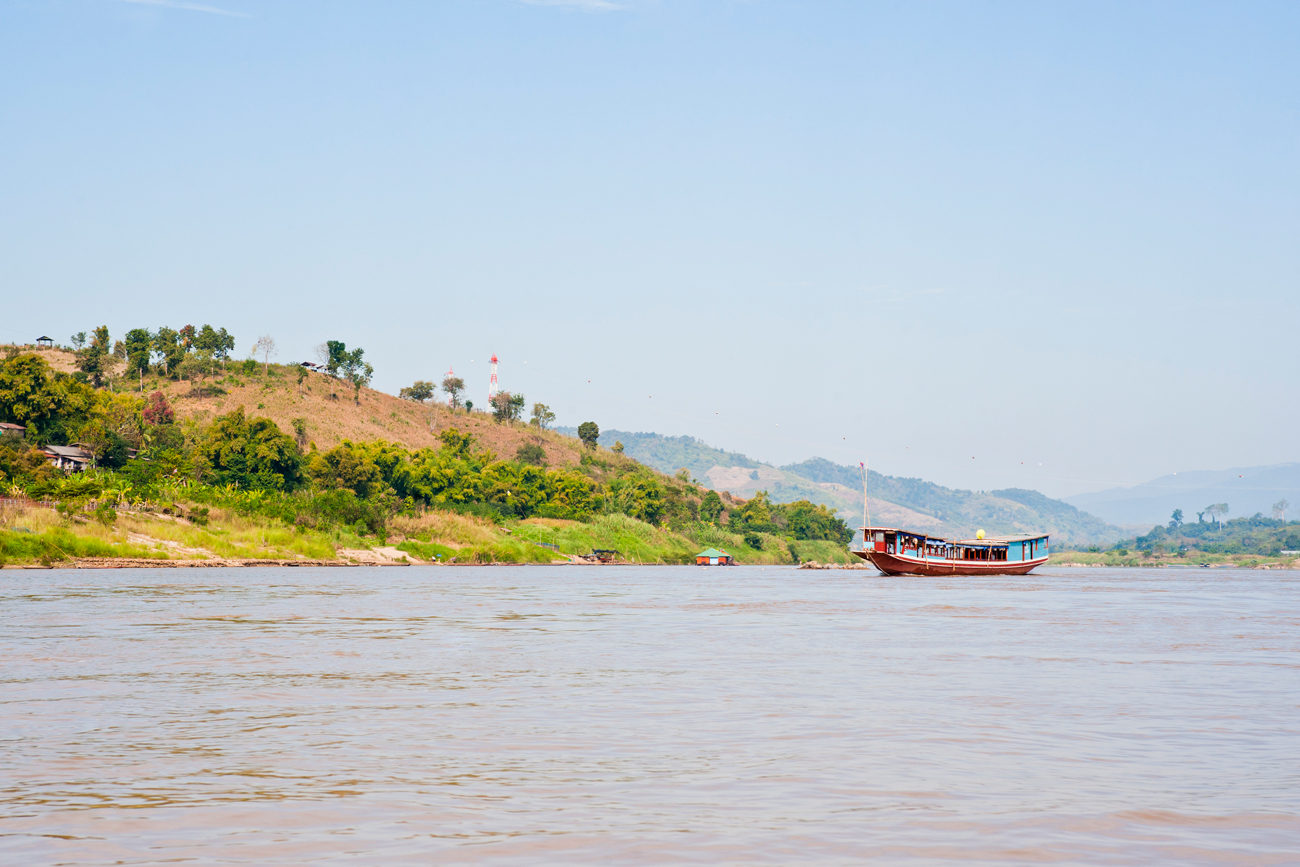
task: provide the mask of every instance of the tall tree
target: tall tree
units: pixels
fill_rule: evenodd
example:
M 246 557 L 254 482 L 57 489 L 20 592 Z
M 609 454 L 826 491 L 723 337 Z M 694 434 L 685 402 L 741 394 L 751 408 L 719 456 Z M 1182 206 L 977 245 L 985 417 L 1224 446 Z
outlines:
M 348 358 L 348 353 L 344 342 L 331 340 L 326 342 L 326 360 L 325 364 L 327 372 L 332 376 L 337 376 L 342 368 L 346 365 Z
M 502 391 L 491 397 L 490 401 L 492 408 L 493 417 L 499 423 L 504 423 L 510 420 L 510 415 L 512 396 L 510 392 L 506 391 Z
M 532 410 L 532 417 L 529 423 L 545 431 L 555 420 L 556 416 L 545 403 L 534 403 Z
M 278 352 L 275 341 L 270 335 L 262 335 L 257 340 L 254 350 L 256 354 L 262 356 L 264 367 L 264 376 L 269 375 L 269 359 L 275 356 Z
M 148 371 L 153 341 L 153 337 L 147 329 L 138 328 L 128 331 L 124 341 L 127 357 L 127 368 L 128 372 L 137 374 L 140 380 L 142 394 L 142 381 L 144 373 Z
M 599 427 L 596 423 L 588 421 L 579 425 L 578 430 L 578 437 L 589 450 L 594 450 L 597 446 L 600 433 Z
M 1175 530 L 1183 524 L 1183 513 L 1181 509 L 1175 509 L 1172 514 L 1168 529 Z
M 364 351 L 361 347 L 345 354 L 342 367 L 345 378 L 354 386 L 354 404 L 360 405 L 359 395 L 361 388 L 369 384 L 372 378 L 374 370 L 372 366 L 363 360 Z
M 180 340 L 179 332 L 167 326 L 163 326 L 158 329 L 153 338 L 153 349 L 163 367 L 164 375 L 171 377 L 177 373 L 186 355 L 186 350 Z
M 1282 499 L 1273 504 L 1272 508 L 1275 517 L 1285 522 L 1285 513 L 1289 507 L 1289 503 L 1286 499 Z
M 223 327 L 216 331 L 215 337 L 212 342 L 213 355 L 222 362 L 223 371 L 225 370 L 228 360 L 236 345 L 235 338 Z
M 111 351 L 109 332 L 106 326 L 100 326 L 94 330 L 92 339 L 87 347 L 78 351 L 76 355 L 77 367 L 85 374 L 95 387 L 102 386 L 104 376 L 111 362 Z
M 465 388 L 464 382 L 462 378 L 449 374 L 444 379 L 442 385 L 443 390 L 449 395 L 450 406 L 457 409 L 461 404 L 459 395 Z
M 1210 515 L 1212 521 L 1217 523 L 1221 521 L 1221 517 L 1229 513 L 1229 505 L 1226 503 L 1220 503 L 1218 504 L 1212 504 L 1206 507 L 1206 513 Z
M 79 351 L 84 347 L 87 339 L 87 334 L 84 330 L 76 333 L 71 336 L 71 342 L 75 349 Z
M 699 515 L 702 520 L 713 523 L 718 521 L 723 511 L 723 504 L 717 492 L 710 489 L 704 496 L 699 508 Z

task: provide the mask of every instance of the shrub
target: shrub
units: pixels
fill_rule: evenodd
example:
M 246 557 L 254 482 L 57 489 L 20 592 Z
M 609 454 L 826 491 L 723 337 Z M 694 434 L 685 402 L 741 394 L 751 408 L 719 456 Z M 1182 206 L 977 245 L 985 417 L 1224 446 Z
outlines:
M 115 522 L 117 518 L 117 513 L 114 507 L 108 503 L 102 503 L 94 510 L 94 518 L 100 523 L 105 526 L 112 526 Z

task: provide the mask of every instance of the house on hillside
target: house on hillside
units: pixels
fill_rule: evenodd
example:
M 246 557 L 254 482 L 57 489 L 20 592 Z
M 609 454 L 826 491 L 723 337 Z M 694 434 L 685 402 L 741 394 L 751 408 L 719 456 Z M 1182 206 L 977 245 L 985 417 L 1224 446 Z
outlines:
M 93 461 L 93 455 L 78 446 L 46 446 L 43 450 L 48 460 L 60 469 L 66 472 L 79 472 L 88 468 Z
M 725 552 L 714 548 L 709 548 L 696 555 L 696 565 L 724 565 L 728 566 L 735 565 L 734 558 Z
M 0 423 L 0 437 L 10 436 L 19 438 L 21 439 L 25 434 L 25 426 L 12 423 Z

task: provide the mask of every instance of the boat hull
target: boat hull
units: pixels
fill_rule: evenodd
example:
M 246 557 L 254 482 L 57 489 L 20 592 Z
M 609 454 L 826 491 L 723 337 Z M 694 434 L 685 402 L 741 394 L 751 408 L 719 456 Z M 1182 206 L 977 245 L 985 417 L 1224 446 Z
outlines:
M 948 576 L 957 575 L 1025 575 L 1048 560 L 1044 557 L 1019 562 L 933 559 L 922 559 L 876 551 L 853 551 L 852 553 L 869 561 L 878 569 L 886 575 Z

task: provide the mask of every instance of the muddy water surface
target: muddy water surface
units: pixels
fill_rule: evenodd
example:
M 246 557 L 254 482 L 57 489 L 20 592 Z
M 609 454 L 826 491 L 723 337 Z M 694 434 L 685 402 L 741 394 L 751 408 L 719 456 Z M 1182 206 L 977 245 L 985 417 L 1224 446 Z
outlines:
M 891 579 L 868 573 L 746 568 L 415 567 L 404 569 L 273 569 L 3 572 L 0 586 L 0 864 L 17 864 L 842 863 L 1291 864 L 1300 862 L 1300 584 L 1289 573 L 1215 570 L 1047 570 L 1027 578 Z

